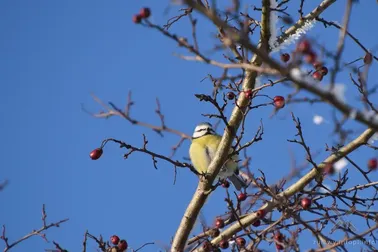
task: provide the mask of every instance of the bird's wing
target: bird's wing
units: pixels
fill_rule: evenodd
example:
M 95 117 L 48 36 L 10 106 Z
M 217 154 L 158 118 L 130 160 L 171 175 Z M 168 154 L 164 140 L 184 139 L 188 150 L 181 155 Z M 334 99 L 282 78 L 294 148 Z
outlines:
M 189 154 L 193 165 L 196 170 L 200 173 L 205 173 L 211 161 L 211 154 L 209 150 L 209 149 L 198 143 L 194 142 L 193 141 L 190 147 Z
M 236 161 L 238 161 L 239 157 L 238 155 L 233 155 L 229 161 L 228 160 L 227 166 L 231 165 L 233 169 L 235 167 L 236 170 L 237 165 Z M 216 144 L 217 147 L 214 149 L 217 149 L 222 137 L 222 136 L 217 135 L 217 139 Z M 231 147 L 229 151 L 229 153 L 231 153 L 235 150 Z M 215 154 L 215 152 L 213 153 L 212 154 L 211 158 L 213 158 Z M 230 163 L 232 164 L 229 164 Z
M 218 177 L 222 179 L 231 176 L 236 170 L 238 165 L 237 164 L 235 161 L 239 160 L 237 155 L 234 155 L 226 164 L 225 166 L 221 168 L 221 170 L 218 175 Z M 212 141 L 209 144 L 211 148 L 213 151 L 209 151 L 210 160 L 212 160 L 214 157 L 217 149 L 222 138 L 222 136 L 218 135 L 216 135 L 216 138 Z M 230 149 L 230 153 L 234 150 Z
M 221 138 L 220 136 L 216 136 L 208 142 L 206 146 L 206 152 L 210 160 L 211 161 L 214 157 L 220 142 Z

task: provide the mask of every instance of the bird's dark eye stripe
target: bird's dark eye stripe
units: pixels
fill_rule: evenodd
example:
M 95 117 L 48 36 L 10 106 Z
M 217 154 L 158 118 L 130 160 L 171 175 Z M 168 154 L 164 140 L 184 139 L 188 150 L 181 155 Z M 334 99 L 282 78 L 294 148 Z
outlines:
M 200 129 L 195 132 L 207 131 L 207 128 L 203 129 Z

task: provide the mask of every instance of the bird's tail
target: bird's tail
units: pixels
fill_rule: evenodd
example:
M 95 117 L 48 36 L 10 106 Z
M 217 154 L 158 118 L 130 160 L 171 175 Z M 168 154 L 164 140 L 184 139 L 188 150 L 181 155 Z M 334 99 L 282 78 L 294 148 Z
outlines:
M 234 186 L 238 191 L 240 191 L 244 188 L 247 188 L 248 185 L 247 184 L 242 178 L 235 174 L 233 174 L 233 175 L 229 177 L 229 179 Z

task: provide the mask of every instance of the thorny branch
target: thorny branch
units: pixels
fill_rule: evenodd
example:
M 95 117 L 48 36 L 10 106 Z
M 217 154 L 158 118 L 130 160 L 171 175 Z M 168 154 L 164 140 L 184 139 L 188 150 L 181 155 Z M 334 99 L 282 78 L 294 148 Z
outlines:
M 2 234 L 0 237 L 0 239 L 4 241 L 5 245 L 4 252 L 8 251 L 15 246 L 20 243 L 34 236 L 39 236 L 45 240 L 47 241 L 46 235 L 43 232 L 53 227 L 58 227 L 63 223 L 69 220 L 70 219 L 64 219 L 54 223 L 47 224 L 46 220 L 47 216 L 45 209 L 45 205 L 43 205 L 42 210 L 42 219 L 43 225 L 40 229 L 36 230 L 34 230 L 28 234 L 17 240 L 13 242 L 9 242 L 9 240 L 7 236 L 6 235 L 6 229 L 5 225 L 3 225 L 2 230 Z
M 93 99 L 104 108 L 108 112 L 92 113 L 87 110 L 82 106 L 82 109 L 91 115 L 98 118 L 108 118 L 112 116 L 119 116 L 125 119 L 131 123 L 131 124 L 149 128 L 156 132 L 161 136 L 163 136 L 163 132 L 168 132 L 180 136 L 180 139 L 176 145 L 172 147 L 172 157 L 177 150 L 185 140 L 191 140 L 191 136 L 184 133 L 175 129 L 171 128 L 167 126 L 164 119 L 164 115 L 162 114 L 161 109 L 160 103 L 158 99 L 156 99 L 157 107 L 155 111 L 160 119 L 161 125 L 159 126 L 137 120 L 131 117 L 130 114 L 131 108 L 134 104 L 131 98 L 131 91 L 129 91 L 126 105 L 124 111 L 112 103 L 110 101 L 107 106 L 104 102 L 94 95 L 92 95 Z
M 106 139 L 102 141 L 101 148 L 102 148 L 109 142 L 114 142 L 119 144 L 121 148 L 125 148 L 129 150 L 129 152 L 123 155 L 126 160 L 133 152 L 139 152 L 148 154 L 152 159 L 154 168 L 157 169 L 157 159 L 165 160 L 166 161 L 172 164 L 176 167 L 188 168 L 194 173 L 198 176 L 198 173 L 191 164 L 174 160 L 170 158 L 160 154 L 154 152 L 147 149 L 147 146 L 148 142 L 144 134 L 143 137 L 143 147 L 139 148 L 131 145 L 119 140 L 111 138 Z

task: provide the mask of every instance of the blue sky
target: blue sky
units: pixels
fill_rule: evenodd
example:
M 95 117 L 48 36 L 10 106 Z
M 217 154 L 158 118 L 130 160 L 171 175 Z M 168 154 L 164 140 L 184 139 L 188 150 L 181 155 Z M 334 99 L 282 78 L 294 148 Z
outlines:
M 221 70 L 200 63 L 186 62 L 174 56 L 173 52 L 186 53 L 173 42 L 156 32 L 131 22 L 132 15 L 144 6 L 149 6 L 153 13 L 151 21 L 161 24 L 177 13 L 177 7 L 166 9 L 168 1 L 104 1 L 100 0 L 64 1 L 42 0 L 25 1 L 17 0 L 1 0 L 0 5 L 0 64 L 1 138 L 0 181 L 7 179 L 10 183 L 0 194 L 0 224 L 6 224 L 8 238 L 12 241 L 41 226 L 41 206 L 45 203 L 49 222 L 69 218 L 69 222 L 47 232 L 48 241 L 56 241 L 70 251 L 80 251 L 85 229 L 96 236 L 102 234 L 106 239 L 115 233 L 126 240 L 134 249 L 146 242 L 156 241 L 157 246 L 148 247 L 143 251 L 156 251 L 167 246 L 196 187 L 197 178 L 187 170 L 178 170 L 177 181 L 173 186 L 174 171 L 172 166 L 163 162 L 158 163 L 158 170 L 154 169 L 150 158 L 140 154 L 134 154 L 127 160 L 123 159 L 124 150 L 113 144 L 107 145 L 103 157 L 97 161 L 90 160 L 87 154 L 109 136 L 137 146 L 142 146 L 142 133 L 146 134 L 151 150 L 168 155 L 179 137 L 167 134 L 163 139 L 151 130 L 134 126 L 121 118 L 95 119 L 81 110 L 81 103 L 90 111 L 98 112 L 102 109 L 91 97 L 91 92 L 107 102 L 111 101 L 121 107 L 125 105 L 128 90 L 132 91 L 135 104 L 130 114 L 138 120 L 158 124 L 159 120 L 155 113 L 155 98 L 159 97 L 168 126 L 190 134 L 197 123 L 207 120 L 200 115 L 213 111 L 211 105 L 197 102 L 193 94 L 211 92 L 211 82 L 201 80 L 209 73 L 220 76 Z M 252 146 L 248 152 L 252 157 L 251 170 L 264 170 L 270 184 L 276 182 L 284 175 L 289 173 L 292 155 L 300 163 L 305 157 L 302 149 L 285 141 L 293 138 L 296 132 L 289 115 L 291 111 L 301 118 L 306 139 L 313 149 L 321 152 L 315 159 L 319 162 L 328 154 L 324 152 L 325 143 L 333 144 L 331 124 L 313 125 L 312 118 L 316 113 L 331 121 L 332 110 L 326 105 L 296 105 L 286 106 L 277 116 L 270 118 L 272 107 L 264 107 L 251 113 L 246 140 L 252 138 L 262 118 L 265 129 L 264 141 Z M 378 36 L 371 26 L 377 22 L 378 5 L 372 1 L 361 1 L 353 9 L 350 30 L 368 48 L 378 50 Z M 219 189 L 205 206 L 204 215 L 208 224 L 212 223 L 214 217 L 225 212 L 224 190 Z M 318 23 L 311 33 L 311 37 L 331 50 L 335 48 L 338 35 L 332 28 L 326 29 Z M 212 25 L 199 18 L 199 47 L 218 59 L 222 58 L 209 52 L 214 42 Z M 13 251 L 41 251 L 54 247 L 52 243 L 46 243 L 37 236 L 13 248 Z M 346 72 L 339 75 L 337 82 L 347 84 L 347 101 L 354 105 L 356 94 Z M 352 61 L 364 53 L 348 39 L 343 60 Z M 350 156 L 364 168 L 366 160 L 376 154 L 371 149 L 362 149 Z M 344 10 L 343 3 L 338 2 L 322 17 L 340 21 Z M 172 27 L 172 31 L 190 37 L 189 21 L 185 20 Z M 361 176 L 349 165 L 351 175 L 347 185 L 363 183 Z M 269 95 L 286 95 L 290 90 L 279 85 L 265 92 Z M 176 155 L 177 160 L 187 156 L 189 143 L 185 142 Z M 370 71 L 371 85 L 377 85 L 377 71 Z M 361 124 L 349 123 L 349 127 L 360 132 L 365 128 Z M 312 1 L 303 9 L 307 12 L 321 1 Z M 308 234 L 301 242 L 310 244 L 314 239 Z M 89 251 L 95 251 L 96 245 L 90 242 Z M 371 174 L 371 180 L 378 179 L 378 174 Z

